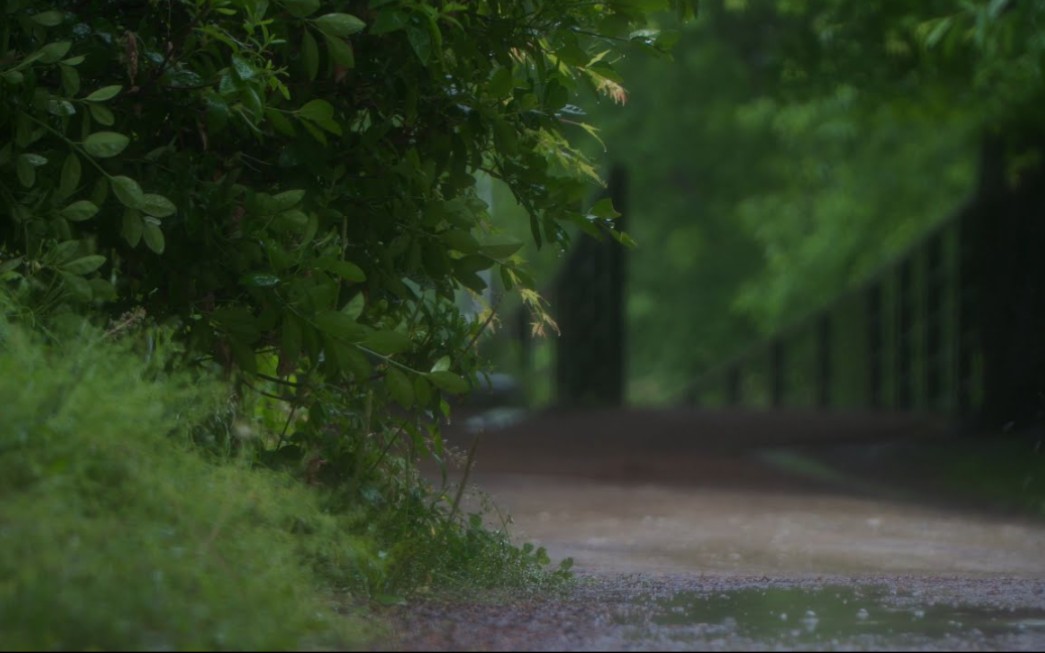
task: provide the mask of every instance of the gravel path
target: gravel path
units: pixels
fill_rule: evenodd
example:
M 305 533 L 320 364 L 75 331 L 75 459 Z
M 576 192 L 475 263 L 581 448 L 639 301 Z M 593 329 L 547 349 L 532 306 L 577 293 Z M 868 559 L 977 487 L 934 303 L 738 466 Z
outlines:
M 897 491 L 899 480 L 882 471 L 878 478 L 854 480 L 833 474 L 789 473 L 765 454 L 767 444 L 827 441 L 833 428 L 845 426 L 843 417 L 832 425 L 779 417 L 687 413 L 653 416 L 635 411 L 608 411 L 594 415 L 546 416 L 483 436 L 472 478 L 476 487 L 468 498 L 474 504 L 484 492 L 512 516 L 513 537 L 545 546 L 554 560 L 572 556 L 580 578 L 576 587 L 561 595 L 480 597 L 419 603 L 388 611 L 398 634 L 388 645 L 401 650 L 902 650 L 1041 650 L 1045 645 L 1045 522 L 969 511 L 941 500 L 922 504 Z M 915 431 L 916 437 L 939 438 L 943 430 L 924 421 L 871 423 L 853 418 L 868 438 L 877 431 L 883 440 Z M 471 437 L 460 427 L 449 439 L 463 445 Z

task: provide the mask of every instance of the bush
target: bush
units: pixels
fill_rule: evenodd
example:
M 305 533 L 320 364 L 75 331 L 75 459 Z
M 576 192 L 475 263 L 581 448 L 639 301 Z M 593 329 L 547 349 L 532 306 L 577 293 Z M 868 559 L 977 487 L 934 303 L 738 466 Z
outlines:
M 321 511 L 319 497 L 285 475 L 248 468 L 231 460 L 217 466 L 191 451 L 188 435 L 226 405 L 228 389 L 211 380 L 159 374 L 126 344 L 108 344 L 97 332 L 86 330 L 71 344 L 50 349 L 8 324 L 0 322 L 0 405 L 5 406 L 0 431 L 0 596 L 0 629 L 5 649 L 171 649 L 282 649 L 317 640 L 340 645 L 359 643 L 363 633 L 330 610 L 326 588 L 308 564 L 316 554 L 363 577 L 374 558 L 366 541 L 329 528 L 304 533 L 303 522 L 328 524 L 336 518 Z

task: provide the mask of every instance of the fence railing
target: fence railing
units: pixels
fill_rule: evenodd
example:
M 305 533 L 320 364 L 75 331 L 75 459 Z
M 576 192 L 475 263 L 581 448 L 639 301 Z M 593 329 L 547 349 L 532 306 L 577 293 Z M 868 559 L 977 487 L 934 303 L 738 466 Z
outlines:
M 973 312 L 975 290 L 968 264 L 967 210 L 962 209 L 861 285 L 835 299 L 827 306 L 782 329 L 765 340 L 701 375 L 686 392 L 687 403 L 709 407 L 738 406 L 749 408 L 791 407 L 931 411 L 963 415 L 973 411 L 983 399 Z

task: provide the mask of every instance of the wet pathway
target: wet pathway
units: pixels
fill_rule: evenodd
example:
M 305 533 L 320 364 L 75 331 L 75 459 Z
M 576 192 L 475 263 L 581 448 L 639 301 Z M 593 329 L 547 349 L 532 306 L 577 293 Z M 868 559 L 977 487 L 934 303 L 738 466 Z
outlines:
M 968 511 L 959 506 L 913 501 L 887 473 L 873 479 L 851 479 L 818 465 L 783 465 L 767 446 L 787 441 L 779 420 L 762 432 L 724 429 L 723 417 L 687 422 L 679 416 L 662 428 L 618 414 L 528 423 L 483 436 L 473 477 L 472 506 L 485 494 L 512 517 L 511 530 L 516 539 L 545 546 L 554 560 L 572 556 L 581 581 L 568 595 L 415 605 L 397 615 L 403 636 L 396 645 L 404 649 L 591 650 L 771 650 L 806 649 L 1037 650 L 1045 648 L 1045 522 Z M 628 435 L 645 428 L 640 446 Z

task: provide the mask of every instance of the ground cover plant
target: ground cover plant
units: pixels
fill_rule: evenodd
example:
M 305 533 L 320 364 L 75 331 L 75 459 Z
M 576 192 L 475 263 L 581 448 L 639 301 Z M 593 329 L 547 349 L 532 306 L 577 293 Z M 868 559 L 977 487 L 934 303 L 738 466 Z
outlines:
M 324 593 L 392 603 L 423 589 L 556 582 L 543 551 L 513 546 L 506 534 L 463 512 L 450 488 L 427 486 L 416 470 L 418 457 L 449 458 L 438 424 L 449 412 L 448 395 L 467 393 L 482 373 L 476 344 L 496 321 L 491 305 L 476 314 L 460 309 L 462 292 L 483 302 L 484 271 L 526 300 L 538 330 L 549 318 L 516 252 L 522 244 L 495 231 L 475 186 L 483 175 L 502 181 L 525 210 L 531 238 L 545 246 L 566 247 L 569 228 L 620 239 L 609 203 L 583 204 L 599 173 L 571 142 L 594 134 L 577 103 L 624 96 L 614 65 L 626 53 L 660 54 L 671 42 L 648 19 L 659 8 L 691 16 L 690 2 L 418 2 L 410 0 L 87 0 L 10 0 L 0 12 L 0 268 L 3 506 L 0 522 L 4 645 L 32 648 L 275 648 L 359 641 L 360 633 L 336 624 Z

